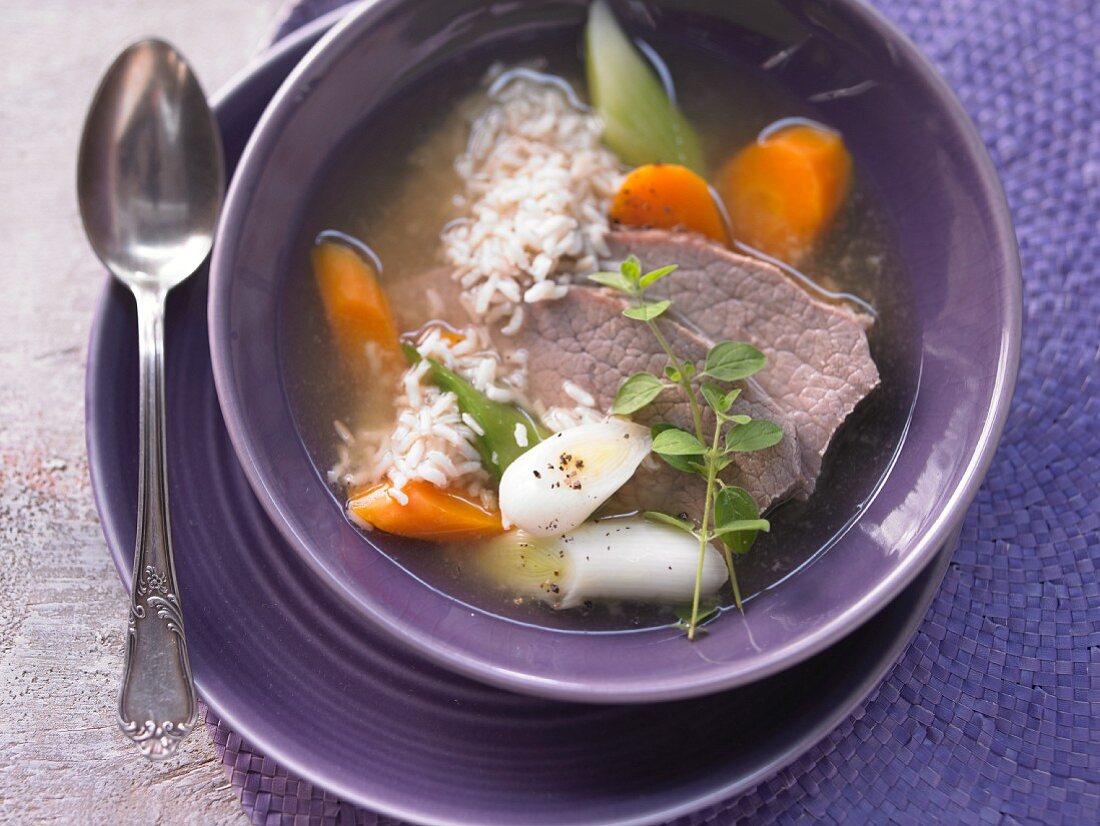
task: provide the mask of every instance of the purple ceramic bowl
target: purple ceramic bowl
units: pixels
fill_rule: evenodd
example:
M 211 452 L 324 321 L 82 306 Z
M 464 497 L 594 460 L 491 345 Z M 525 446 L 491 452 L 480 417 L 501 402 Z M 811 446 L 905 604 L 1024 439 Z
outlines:
M 781 81 L 803 100 L 820 100 L 821 118 L 842 130 L 864 177 L 886 208 L 910 291 L 908 354 L 897 369 L 911 380 L 912 396 L 904 437 L 880 478 L 846 480 L 874 491 L 808 566 L 756 596 L 742 618 L 730 614 L 693 645 L 672 627 L 618 634 L 575 634 L 521 624 L 478 611 L 439 593 L 403 570 L 387 555 L 401 540 L 354 530 L 303 445 L 288 396 L 280 315 L 288 281 L 306 271 L 297 239 L 308 202 L 342 143 L 398 91 L 460 55 L 484 53 L 521 38 L 532 44 L 580 29 L 585 3 L 580 0 L 486 3 L 481 0 L 456 0 L 445 5 L 379 0 L 351 13 L 298 65 L 269 106 L 242 157 L 225 206 L 212 264 L 209 313 L 211 352 L 220 404 L 242 467 L 271 518 L 318 575 L 376 624 L 439 664 L 494 685 L 558 699 L 592 702 L 657 701 L 699 695 L 744 684 L 789 667 L 849 633 L 885 605 L 923 569 L 960 523 L 987 469 L 1007 413 L 1018 363 L 1021 316 L 1021 279 L 1010 215 L 985 148 L 955 97 L 913 46 L 868 7 L 852 0 L 739 4 L 706 1 L 651 4 L 662 28 L 711 49 L 732 49 L 757 66 L 786 48 L 805 56 L 785 65 Z

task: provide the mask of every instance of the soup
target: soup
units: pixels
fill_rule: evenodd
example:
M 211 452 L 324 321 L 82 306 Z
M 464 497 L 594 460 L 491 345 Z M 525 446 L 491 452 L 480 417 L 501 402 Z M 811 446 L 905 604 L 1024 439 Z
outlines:
M 841 136 L 814 120 L 815 113 L 756 68 L 649 33 L 640 46 L 625 38 L 606 6 L 593 5 L 580 60 L 575 37 L 460 60 L 443 76 L 406 90 L 365 124 L 316 191 L 300 239 L 302 276 L 287 288 L 285 314 L 289 390 L 304 441 L 350 520 L 369 535 L 380 530 L 411 538 L 390 554 L 411 575 L 475 609 L 568 632 L 618 631 L 681 622 L 691 637 L 702 623 L 802 569 L 842 535 L 874 493 L 900 443 L 914 393 L 905 343 L 905 299 L 887 231 L 868 185 L 853 171 Z

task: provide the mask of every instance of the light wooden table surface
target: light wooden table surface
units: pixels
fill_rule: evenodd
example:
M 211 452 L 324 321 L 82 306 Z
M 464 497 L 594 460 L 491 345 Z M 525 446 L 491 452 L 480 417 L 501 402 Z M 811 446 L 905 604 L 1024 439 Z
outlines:
M 163 766 L 146 763 L 117 731 L 114 719 L 127 600 L 105 548 L 88 481 L 82 418 L 85 353 L 94 303 L 105 277 L 83 238 L 75 198 L 75 160 L 82 121 L 98 79 L 116 52 L 134 38 L 154 34 L 172 41 L 193 62 L 208 93 L 214 91 L 253 56 L 269 32 L 281 0 L 0 0 L 0 248 L 4 252 L 0 273 L 0 823 L 245 823 L 245 818 L 204 731 L 191 735 L 181 756 Z

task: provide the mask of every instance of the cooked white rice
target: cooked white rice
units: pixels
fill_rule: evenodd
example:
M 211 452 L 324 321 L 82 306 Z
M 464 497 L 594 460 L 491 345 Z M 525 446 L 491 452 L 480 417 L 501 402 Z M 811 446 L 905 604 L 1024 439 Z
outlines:
M 562 391 L 576 402 L 578 406 L 589 408 L 594 408 L 596 403 L 595 399 L 592 395 L 577 384 L 569 380 L 563 382 Z
M 407 369 L 398 380 L 399 395 L 395 401 L 395 423 L 391 429 L 353 432 L 341 420 L 333 423 L 340 441 L 338 462 L 329 473 L 330 480 L 354 489 L 388 480 L 393 498 L 401 504 L 408 503 L 402 487 L 411 480 L 423 480 L 437 486 L 463 492 L 490 508 L 496 505 L 496 496 L 475 445 L 476 436 L 484 433 L 475 418 L 461 411 L 453 393 L 442 391 L 429 380 L 427 360 Z M 417 344 L 418 351 L 455 371 L 487 396 L 503 402 L 514 403 L 533 411 L 548 430 L 556 432 L 585 423 L 605 420 L 605 413 L 597 409 L 592 395 L 571 381 L 562 389 L 578 403 L 572 407 L 545 408 L 525 395 L 526 376 L 525 355 L 522 351 L 505 360 L 491 349 L 490 333 L 484 326 L 469 325 L 457 341 L 441 327 L 428 327 Z M 527 431 L 518 425 L 513 436 L 520 447 L 527 446 Z
M 489 325 L 499 326 L 504 335 L 516 334 L 524 322 L 524 305 L 563 297 L 574 279 L 597 270 L 600 257 L 607 258 L 608 207 L 624 173 L 615 156 L 600 144 L 600 122 L 580 104 L 569 86 L 524 68 L 502 73 L 498 67 L 490 72 L 490 103 L 472 122 L 466 150 L 454 162 L 464 190 L 453 198 L 461 216 L 448 223 L 441 235 L 443 254 L 462 288 L 461 301 L 478 324 L 467 327 L 457 341 L 440 327 L 429 327 L 421 336 L 416 349 L 464 377 L 491 400 L 518 404 L 540 415 L 543 424 L 553 432 L 604 418 L 591 394 L 571 381 L 562 388 L 577 406 L 546 409 L 526 396 L 526 352 L 516 351 L 503 358 L 492 349 Z M 333 423 L 340 440 L 338 461 L 329 474 L 331 480 L 352 488 L 389 480 L 393 499 L 406 505 L 405 484 L 413 479 L 464 492 L 492 508 L 497 498 L 474 443 L 483 432 L 475 419 L 460 410 L 454 394 L 442 391 L 429 381 L 426 360 L 403 372 L 398 383 L 394 425 L 389 429 L 354 432 L 341 422 Z M 426 299 L 432 316 L 443 316 L 443 302 L 436 290 L 427 290 Z M 520 447 L 526 446 L 527 431 L 517 426 L 514 437 Z M 368 359 L 380 363 L 378 353 L 368 352 Z
M 395 402 L 395 424 L 392 429 L 353 432 L 339 420 L 333 424 L 341 441 L 339 461 L 330 472 L 331 480 L 355 488 L 388 479 L 394 499 L 404 505 L 408 500 L 402 491 L 407 482 L 421 479 L 439 487 L 457 489 L 491 507 L 495 505 L 495 494 L 475 446 L 475 437 L 482 432 L 477 422 L 459 409 L 454 393 L 440 391 L 428 378 L 429 364 L 424 360 L 404 371 L 398 382 L 399 394 Z M 428 327 L 416 345 L 422 356 L 430 357 L 467 379 L 481 392 L 502 402 L 521 402 L 526 372 L 521 365 L 505 363 L 491 348 L 487 328 L 470 325 L 457 341 L 440 327 Z
M 489 106 L 473 121 L 466 151 L 456 159 L 456 168 L 465 189 L 454 201 L 464 216 L 448 225 L 442 233 L 443 253 L 463 289 L 462 300 L 472 317 L 486 324 L 502 323 L 505 334 L 516 333 L 523 321 L 522 304 L 561 298 L 573 276 L 595 272 L 600 256 L 607 256 L 608 206 L 623 174 L 616 157 L 601 145 L 599 120 L 576 104 L 574 96 L 557 84 L 540 81 L 538 74 L 525 70 L 501 75 L 497 69 Z
M 547 429 L 553 432 L 559 432 L 583 424 L 599 422 L 607 419 L 607 415 L 603 412 L 592 407 L 579 404 L 572 407 L 565 407 L 557 406 L 548 408 L 539 415 L 540 420 Z

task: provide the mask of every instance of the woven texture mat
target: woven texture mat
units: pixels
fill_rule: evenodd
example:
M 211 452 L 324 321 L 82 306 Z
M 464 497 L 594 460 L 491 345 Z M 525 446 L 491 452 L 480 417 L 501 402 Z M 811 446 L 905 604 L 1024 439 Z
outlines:
M 876 0 L 875 4 L 908 34 L 945 75 L 978 126 L 1004 181 L 1018 233 L 1025 279 L 1023 359 L 1013 410 L 987 480 L 965 522 L 961 543 L 929 614 L 903 657 L 856 714 L 790 767 L 741 797 L 682 821 L 686 824 L 770 823 L 1100 823 L 1100 484 L 1100 46 L 1100 4 L 1094 0 Z M 283 771 L 209 716 L 206 725 L 253 823 L 395 823 L 346 804 Z M 339 4 L 331 0 L 301 0 L 280 20 L 280 36 Z

